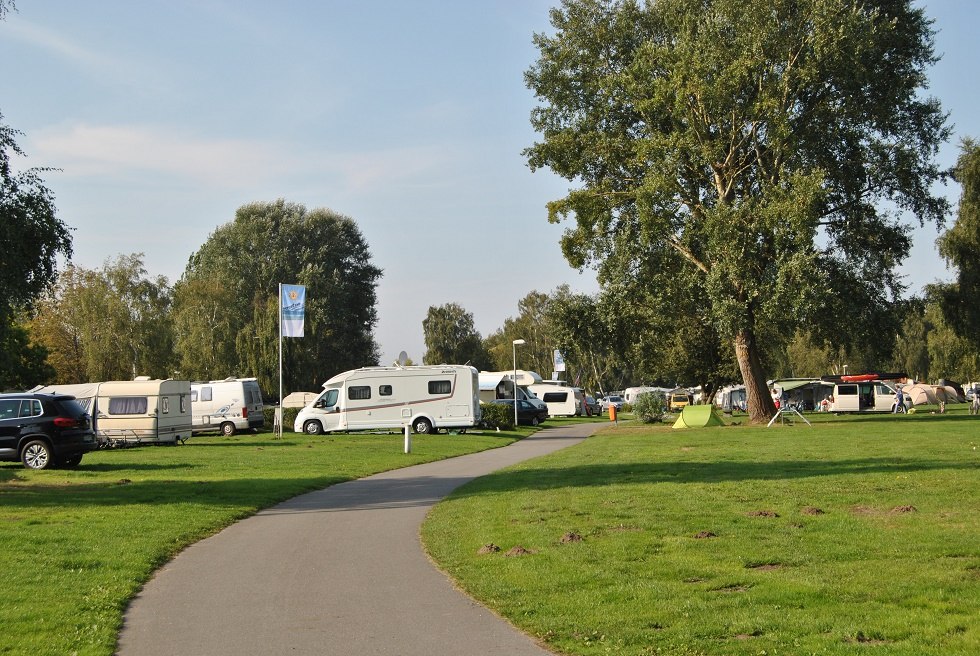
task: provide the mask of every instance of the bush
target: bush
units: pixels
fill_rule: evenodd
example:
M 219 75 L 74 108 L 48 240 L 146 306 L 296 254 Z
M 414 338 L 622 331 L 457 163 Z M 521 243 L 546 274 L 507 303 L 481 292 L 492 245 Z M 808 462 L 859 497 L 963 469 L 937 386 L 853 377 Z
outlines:
M 619 411 L 619 413 L 623 414 L 628 413 L 634 413 L 634 404 L 628 403 L 624 403 Z
M 644 423 L 651 423 L 662 422 L 667 414 L 667 409 L 666 400 L 662 395 L 650 392 L 639 395 L 636 399 L 633 405 L 633 410 L 637 418 Z
M 292 431 L 295 419 L 299 412 L 302 408 L 289 407 L 283 409 L 283 428 L 284 432 Z M 263 430 L 272 431 L 274 426 L 275 410 L 276 406 L 266 406 L 263 408 L 264 424 Z
M 486 428 L 506 430 L 510 430 L 514 428 L 514 407 L 500 404 L 494 404 L 480 403 L 482 415 L 481 425 Z

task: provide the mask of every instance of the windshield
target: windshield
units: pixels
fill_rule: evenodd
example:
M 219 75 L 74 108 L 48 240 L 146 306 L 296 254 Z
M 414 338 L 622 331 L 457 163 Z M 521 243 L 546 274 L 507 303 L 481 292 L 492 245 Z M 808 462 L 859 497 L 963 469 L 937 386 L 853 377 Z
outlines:
M 325 391 L 317 400 L 314 405 L 315 407 L 322 408 L 329 408 L 336 405 L 339 395 L 339 389 L 333 388 Z

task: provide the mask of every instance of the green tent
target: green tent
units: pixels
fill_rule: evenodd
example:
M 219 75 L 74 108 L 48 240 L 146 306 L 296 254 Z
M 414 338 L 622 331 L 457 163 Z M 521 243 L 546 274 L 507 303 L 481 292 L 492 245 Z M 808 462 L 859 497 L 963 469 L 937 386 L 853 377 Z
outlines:
M 689 405 L 685 406 L 681 414 L 673 426 L 674 429 L 713 426 L 723 426 L 724 424 L 714 405 L 709 404 L 707 405 Z

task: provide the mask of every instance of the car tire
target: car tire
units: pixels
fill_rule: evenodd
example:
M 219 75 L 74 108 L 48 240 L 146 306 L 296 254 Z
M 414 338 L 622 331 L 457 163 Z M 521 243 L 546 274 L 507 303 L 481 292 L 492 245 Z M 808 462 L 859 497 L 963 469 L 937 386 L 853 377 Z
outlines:
M 531 418 L 531 423 L 530 421 L 531 426 L 538 426 L 540 422 L 538 418 L 538 417 L 535 416 Z
M 430 434 L 434 432 L 431 421 L 424 417 L 418 419 L 413 422 L 413 429 L 416 434 Z
M 305 434 L 312 435 L 319 435 L 323 433 L 323 429 L 321 423 L 316 420 L 307 420 L 303 425 L 303 430 Z
M 221 424 L 220 429 L 221 433 L 225 436 L 231 436 L 235 435 L 236 431 L 235 425 L 231 422 L 225 422 Z
M 54 462 L 53 454 L 50 446 L 44 440 L 32 440 L 25 445 L 21 453 L 21 461 L 26 468 L 38 470 L 46 469 L 52 466 Z

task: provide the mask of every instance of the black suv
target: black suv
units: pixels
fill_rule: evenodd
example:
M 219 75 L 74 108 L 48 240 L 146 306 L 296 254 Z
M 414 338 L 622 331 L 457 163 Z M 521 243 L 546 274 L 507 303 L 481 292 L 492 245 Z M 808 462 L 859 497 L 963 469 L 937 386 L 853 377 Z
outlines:
M 43 469 L 54 466 L 72 467 L 79 464 L 85 452 L 96 449 L 98 445 L 90 417 L 80 403 L 72 396 L 55 394 L 24 393 L 20 394 L 0 394 L 0 460 L 13 461 L 20 460 L 26 468 Z

